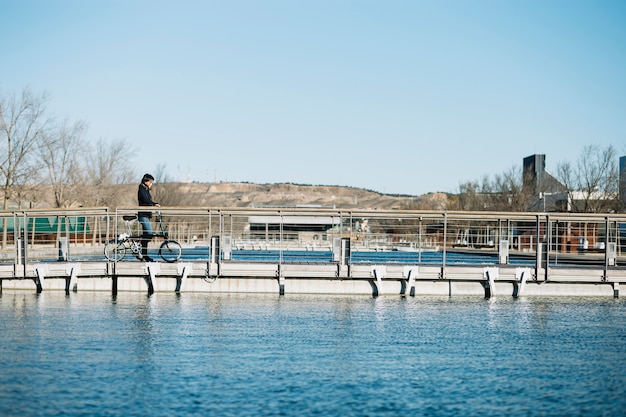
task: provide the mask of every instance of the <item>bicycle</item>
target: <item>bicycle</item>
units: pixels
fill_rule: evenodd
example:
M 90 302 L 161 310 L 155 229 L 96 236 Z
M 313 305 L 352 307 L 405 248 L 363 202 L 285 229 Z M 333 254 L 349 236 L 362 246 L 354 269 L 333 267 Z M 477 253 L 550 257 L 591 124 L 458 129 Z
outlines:
M 128 233 L 121 233 L 118 237 L 107 242 L 104 249 L 104 254 L 107 260 L 115 262 L 122 260 L 128 251 L 141 259 L 141 253 L 142 245 L 141 241 L 142 235 L 132 235 L 132 229 L 131 224 L 139 217 L 136 215 L 123 215 L 122 217 L 127 226 Z M 158 231 L 153 233 L 153 237 L 163 237 L 165 241 L 159 246 L 158 254 L 165 262 L 172 263 L 178 261 L 182 254 L 182 248 L 180 244 L 173 240 L 169 239 L 168 231 L 163 227 L 161 212 L 157 212 Z

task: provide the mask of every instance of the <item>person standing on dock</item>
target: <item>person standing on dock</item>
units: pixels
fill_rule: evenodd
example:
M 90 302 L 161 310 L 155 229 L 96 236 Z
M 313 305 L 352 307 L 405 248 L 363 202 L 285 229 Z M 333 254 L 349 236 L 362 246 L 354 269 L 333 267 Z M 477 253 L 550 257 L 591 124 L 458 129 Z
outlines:
M 148 247 L 148 243 L 152 240 L 153 234 L 153 229 L 151 223 L 152 211 L 140 211 L 138 214 L 138 221 L 141 223 L 143 231 L 142 240 L 142 255 L 141 259 L 146 262 L 152 262 L 153 260 L 147 255 Z M 145 206 L 160 207 L 160 205 L 152 200 L 150 190 L 154 181 L 154 177 L 149 174 L 145 174 L 142 179 L 138 189 L 138 206 Z

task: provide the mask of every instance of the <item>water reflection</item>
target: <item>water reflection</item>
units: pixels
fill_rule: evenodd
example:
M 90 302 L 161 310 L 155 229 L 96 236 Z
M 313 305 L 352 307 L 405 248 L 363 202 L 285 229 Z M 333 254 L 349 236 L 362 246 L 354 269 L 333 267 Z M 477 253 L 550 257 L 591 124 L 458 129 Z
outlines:
M 131 331 L 133 340 L 135 343 L 134 351 L 138 362 L 147 362 L 151 361 L 153 355 L 154 339 L 154 328 L 153 323 L 155 312 L 156 297 L 147 297 L 145 303 L 136 305 L 133 319 L 131 322 L 132 326 Z

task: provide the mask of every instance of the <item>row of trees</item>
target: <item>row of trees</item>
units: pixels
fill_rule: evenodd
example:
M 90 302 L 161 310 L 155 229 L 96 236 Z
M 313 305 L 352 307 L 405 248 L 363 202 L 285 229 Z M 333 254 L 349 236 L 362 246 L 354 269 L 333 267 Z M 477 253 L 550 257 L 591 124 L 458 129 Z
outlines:
M 563 204 L 557 205 L 557 210 L 584 213 L 624 212 L 626 208 L 620 192 L 620 176 L 617 150 L 612 146 L 602 147 L 598 145 L 585 146 L 576 162 L 563 162 L 558 164 L 554 178 L 558 181 L 558 185 L 536 190 L 525 184 L 523 168 L 516 167 L 493 177 L 486 176 L 481 181 L 468 181 L 460 185 L 457 199 L 453 205 L 455 209 L 479 211 L 539 211 L 541 203 L 545 204 L 547 199 L 550 209 L 555 209 L 555 200 L 559 199 Z
M 3 210 L 8 209 L 11 201 L 21 207 L 35 206 L 56 207 L 116 205 L 116 196 L 114 185 L 136 180 L 131 163 L 134 151 L 128 143 L 122 140 L 109 141 L 104 139 L 90 140 L 87 135 L 87 123 L 83 121 L 58 120 L 50 115 L 47 109 L 49 99 L 46 93 L 38 95 L 26 88 L 18 94 L 3 95 L 0 91 L 0 185 L 3 196 Z M 47 191 L 42 193 L 43 185 Z

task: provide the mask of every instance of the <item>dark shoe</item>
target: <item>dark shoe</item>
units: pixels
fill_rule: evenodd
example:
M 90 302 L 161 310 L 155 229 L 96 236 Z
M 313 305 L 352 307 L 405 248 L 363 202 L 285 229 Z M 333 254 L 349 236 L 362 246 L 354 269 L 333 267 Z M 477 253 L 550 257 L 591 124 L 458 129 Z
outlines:
M 143 261 L 146 262 L 153 262 L 153 259 L 147 255 L 144 255 L 143 257 Z

